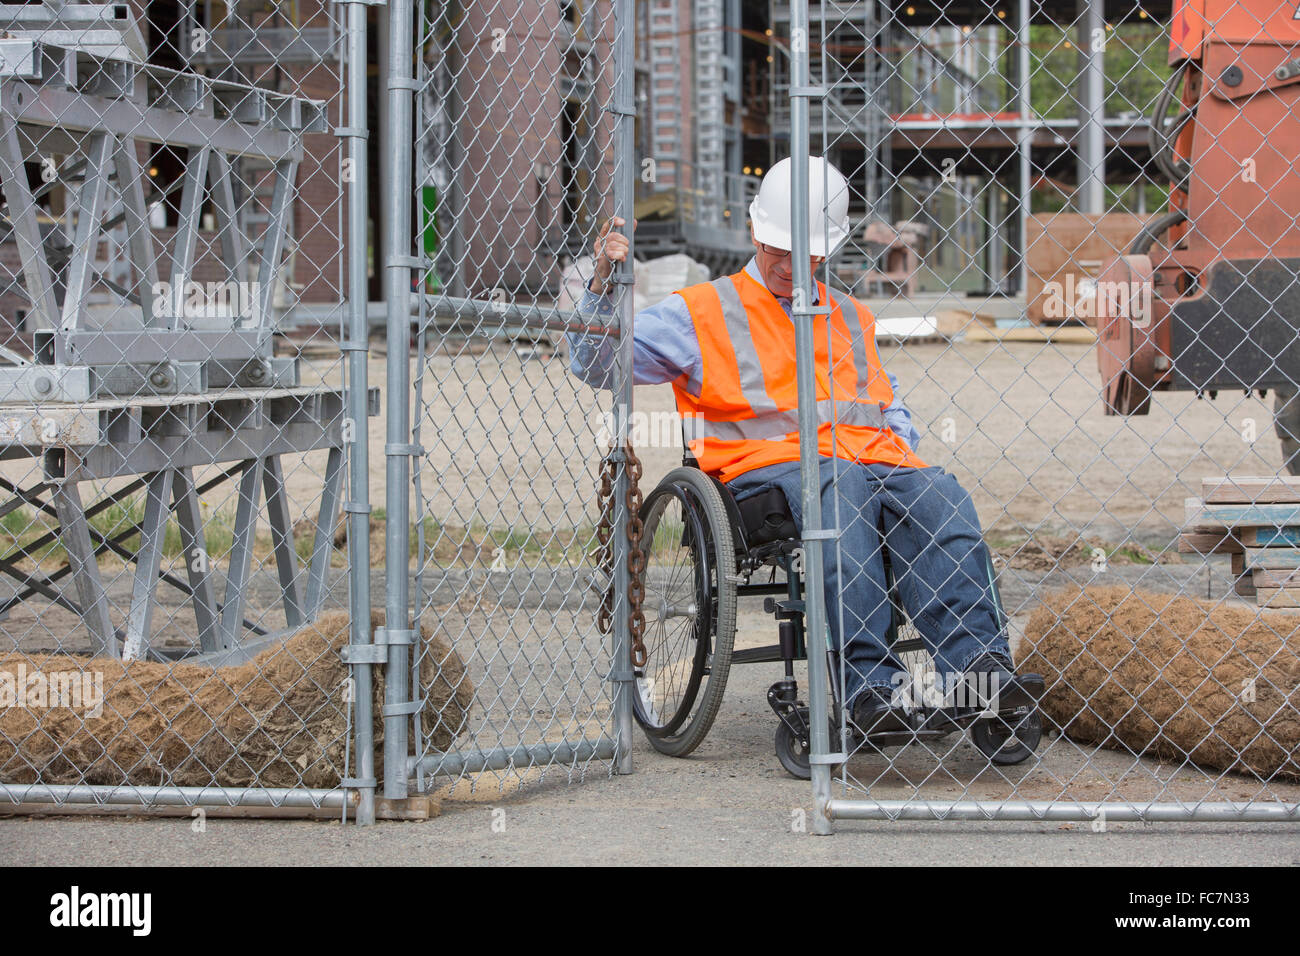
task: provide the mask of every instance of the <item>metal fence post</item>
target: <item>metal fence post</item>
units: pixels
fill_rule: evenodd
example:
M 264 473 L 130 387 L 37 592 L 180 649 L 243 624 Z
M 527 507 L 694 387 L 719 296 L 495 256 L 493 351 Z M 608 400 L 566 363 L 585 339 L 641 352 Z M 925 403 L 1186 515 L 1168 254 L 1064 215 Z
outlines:
M 1030 124 L 1030 115 L 1032 111 L 1030 79 L 1030 0 L 1019 0 L 1017 7 L 1016 52 L 1016 74 L 1018 86 L 1016 99 L 1020 125 L 1017 146 L 1017 231 L 1019 247 L 1018 292 L 1025 295 L 1029 281 L 1029 265 L 1026 250 L 1029 218 L 1032 212 L 1031 174 L 1033 129 Z
M 351 645 L 371 644 L 370 555 L 369 535 L 370 495 L 369 480 L 367 268 L 369 204 L 368 200 L 367 115 L 367 4 L 361 0 L 348 1 L 348 130 L 348 146 L 352 177 L 348 194 L 348 312 L 342 346 L 346 359 L 347 414 L 352 424 L 353 441 L 349 450 L 349 493 L 344 506 L 348 521 L 350 640 Z M 353 698 L 357 777 L 355 785 L 360 795 L 355 822 L 366 826 L 375 821 L 375 783 L 371 664 L 362 661 L 353 667 Z
M 387 79 L 392 150 L 387 161 L 390 256 L 386 266 L 387 335 L 386 494 L 386 633 L 409 633 L 409 573 L 410 417 L 411 238 L 412 142 L 413 56 L 412 52 L 413 10 L 410 0 L 395 0 L 390 5 L 390 74 Z M 387 799 L 405 799 L 407 792 L 408 696 L 408 645 L 398 640 L 389 642 L 385 689 L 384 794 Z
M 831 788 L 830 743 L 828 730 L 826 637 L 827 627 L 823 583 L 822 519 L 812 316 L 819 310 L 811 306 L 813 285 L 809 237 L 809 96 L 808 11 L 807 0 L 794 0 L 791 6 L 791 141 L 792 175 L 791 193 L 792 259 L 794 283 L 792 310 L 796 332 L 796 360 L 802 494 L 805 594 L 808 629 L 808 670 L 811 734 L 811 768 L 814 802 L 813 833 L 825 835 L 833 831 L 827 811 Z
M 1080 24 L 1078 48 L 1082 65 L 1077 81 L 1081 94 L 1078 98 L 1080 141 L 1077 208 L 1083 213 L 1098 215 L 1105 211 L 1106 197 L 1105 179 L 1106 151 L 1105 135 L 1104 52 L 1106 38 L 1102 3 L 1080 0 L 1077 7 Z
M 634 244 L 635 123 L 633 30 L 635 23 L 635 0 L 615 0 L 614 81 L 611 112 L 615 114 L 613 187 L 615 215 L 624 219 L 630 244 Z M 628 551 L 627 526 L 630 519 L 626 505 L 629 461 L 623 458 L 616 483 L 615 572 L 616 590 L 613 657 L 617 773 L 632 773 L 631 641 L 628 617 Z M 630 245 L 628 257 L 616 270 L 614 278 L 621 290 L 618 359 L 618 392 L 615 402 L 615 446 L 621 454 L 627 441 L 633 387 L 632 358 L 634 299 L 632 292 L 634 245 Z

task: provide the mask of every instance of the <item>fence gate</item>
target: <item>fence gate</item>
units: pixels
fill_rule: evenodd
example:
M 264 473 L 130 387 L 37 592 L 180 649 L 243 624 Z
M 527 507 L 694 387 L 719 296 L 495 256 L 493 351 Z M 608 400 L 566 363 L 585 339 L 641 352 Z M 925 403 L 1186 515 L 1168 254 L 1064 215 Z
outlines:
M 620 370 L 610 375 L 614 389 L 594 389 L 569 373 L 565 332 L 583 333 L 623 362 L 614 314 L 580 315 L 581 284 L 591 277 L 590 259 L 575 261 L 611 213 L 631 219 L 632 67 L 630 0 L 609 4 L 502 3 L 393 5 L 389 122 L 395 150 L 386 259 L 388 315 L 387 568 L 414 567 L 414 577 L 389 572 L 386 584 L 387 695 L 385 701 L 385 795 L 404 796 L 408 781 L 393 757 L 404 756 L 417 790 L 487 782 L 505 789 L 557 771 L 567 779 L 629 767 L 630 707 L 620 691 L 627 641 L 626 479 L 620 467 L 603 513 L 612 526 L 611 568 L 619 581 L 608 634 L 597 624 L 604 587 L 597 558 L 602 514 L 600 461 L 626 421 L 631 382 Z M 414 655 L 403 632 L 413 618 L 424 633 Z M 407 513 L 408 491 L 413 488 L 414 515 Z
M 775 118 L 788 109 L 796 171 L 795 217 L 807 216 L 807 186 L 823 155 L 848 177 L 849 239 L 818 273 L 833 301 L 799 308 L 801 374 L 811 375 L 815 341 L 830 349 L 832 366 L 863 369 L 868 356 L 848 301 L 853 295 L 874 315 L 876 348 L 920 434 L 915 453 L 928 469 L 830 467 L 808 457 L 803 477 L 810 623 L 834 653 L 810 657 L 811 768 L 822 830 L 835 818 L 1082 820 L 1097 830 L 1123 820 L 1300 820 L 1297 663 L 1300 659 L 1300 494 L 1296 389 L 1300 374 L 1296 162 L 1300 149 L 1300 25 L 1292 2 L 1103 5 L 1018 2 L 842 5 L 802 1 L 773 7 L 777 45 Z M 978 684 L 964 701 L 962 677 L 983 650 L 1012 654 L 1018 671 L 1043 675 L 1046 693 L 1037 712 Z M 866 707 L 857 714 L 895 732 L 870 745 L 851 732 L 856 716 L 838 704 L 864 682 L 876 685 L 892 716 Z M 852 422 L 803 420 L 806 447 L 818 428 L 837 431 L 836 445 L 862 441 Z M 894 620 L 902 629 L 888 656 L 863 650 L 862 632 L 886 633 Z M 882 575 L 881 541 L 892 560 L 893 578 Z

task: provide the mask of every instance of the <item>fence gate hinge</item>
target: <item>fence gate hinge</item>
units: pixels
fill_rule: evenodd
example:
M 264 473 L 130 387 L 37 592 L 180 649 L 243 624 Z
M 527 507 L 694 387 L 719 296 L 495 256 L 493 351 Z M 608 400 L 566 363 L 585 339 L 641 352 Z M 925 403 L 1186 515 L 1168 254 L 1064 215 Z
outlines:
M 374 631 L 374 644 L 379 646 L 396 645 L 411 645 L 415 643 L 415 629 L 392 629 L 380 627 Z
M 378 644 L 344 644 L 340 650 L 340 657 L 343 663 L 350 665 L 359 665 L 363 664 L 382 665 L 387 663 L 388 652 L 385 646 Z
M 408 443 L 393 443 L 384 445 L 384 455 L 392 457 L 420 457 L 425 454 L 425 450 L 421 445 Z
M 842 752 L 823 755 L 810 755 L 809 760 L 810 764 L 821 765 L 829 765 L 834 766 L 845 763 L 848 759 L 848 754 Z
M 423 705 L 423 701 L 410 701 L 391 705 L 385 705 L 382 709 L 382 716 L 386 717 L 395 716 L 402 716 L 414 714 L 420 711 Z

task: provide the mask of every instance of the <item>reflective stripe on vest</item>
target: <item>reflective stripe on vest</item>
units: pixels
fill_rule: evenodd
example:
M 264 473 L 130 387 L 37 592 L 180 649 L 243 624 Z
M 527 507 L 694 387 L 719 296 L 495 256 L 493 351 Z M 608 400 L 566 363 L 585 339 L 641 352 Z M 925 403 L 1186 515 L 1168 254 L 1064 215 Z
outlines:
M 718 294 L 724 320 L 737 363 L 742 394 L 756 415 L 777 411 L 777 406 L 768 394 L 763 374 L 761 360 L 754 346 L 748 318 L 735 285 L 729 277 L 722 277 L 710 283 Z
M 782 438 L 798 430 L 797 409 L 784 411 L 772 411 L 739 421 L 706 419 L 703 415 L 683 415 L 683 431 L 687 441 L 711 438 L 722 440 L 758 440 Z M 887 421 L 879 405 L 845 400 L 824 399 L 817 402 L 818 424 L 852 425 L 880 429 L 887 427 Z
M 855 304 L 850 312 L 841 308 L 839 302 L 827 286 L 826 292 L 833 311 L 839 309 L 844 322 L 850 331 L 854 364 L 857 372 L 860 392 L 865 388 L 870 379 L 871 369 L 867 355 L 866 343 Z
M 788 428 L 781 426 L 795 416 L 795 411 L 779 412 L 767 389 L 760 358 L 755 347 L 747 315 L 734 282 L 727 276 L 709 282 L 718 295 L 731 346 L 736 358 L 742 394 L 753 410 L 755 418 L 744 422 L 713 421 L 706 424 L 721 430 L 702 432 L 694 437 L 711 437 L 726 440 L 776 438 L 797 431 L 797 421 Z M 839 310 L 852 338 L 852 354 L 859 384 L 859 393 L 865 393 L 872 374 L 860 321 L 855 307 L 849 312 Z M 842 399 L 838 404 L 837 423 L 884 429 L 887 423 L 878 404 L 865 404 Z M 818 402 L 819 422 L 831 423 L 835 403 L 828 399 Z M 839 309 L 839 301 L 826 289 L 832 310 Z

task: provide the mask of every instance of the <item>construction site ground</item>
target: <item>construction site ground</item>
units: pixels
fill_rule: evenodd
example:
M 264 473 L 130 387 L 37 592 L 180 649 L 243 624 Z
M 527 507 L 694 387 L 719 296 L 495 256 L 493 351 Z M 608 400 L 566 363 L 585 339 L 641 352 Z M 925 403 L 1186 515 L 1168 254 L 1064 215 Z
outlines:
M 1300 829 L 1287 824 L 1108 824 L 1100 831 L 1086 823 L 841 823 L 834 839 L 816 839 L 797 831 L 811 805 L 810 786 L 784 773 L 773 753 L 774 718 L 764 699 L 779 665 L 734 667 L 723 707 L 709 738 L 690 759 L 657 755 L 637 732 L 632 777 L 612 777 L 594 763 L 586 780 L 571 785 L 561 770 L 544 779 L 480 777 L 473 793 L 465 782 L 446 792 L 441 816 L 423 823 L 387 823 L 366 831 L 319 821 L 208 820 L 204 833 L 194 832 L 191 819 L 0 818 L 0 843 L 10 860 L 34 863 L 420 863 L 587 862 L 1058 863 L 1063 861 L 1143 864 L 1300 863 Z M 920 454 L 954 472 L 972 492 L 999 562 L 1002 596 L 1017 636 L 1045 589 L 1123 583 L 1233 602 L 1227 559 L 1171 554 L 1186 494 L 1231 461 L 1236 474 L 1276 474 L 1280 457 L 1271 426 L 1271 402 L 1237 394 L 1206 402 L 1180 392 L 1157 396 L 1149 416 L 1126 419 L 1103 415 L 1093 348 L 1077 345 L 984 342 L 915 344 L 883 350 L 924 435 Z M 849 770 L 878 799 L 903 799 L 917 791 L 932 799 L 998 799 L 1020 778 L 1017 799 L 1114 800 L 1150 798 L 1163 786 L 1165 800 L 1300 801 L 1300 786 L 1167 765 L 1115 751 L 1091 751 L 1049 736 L 1043 759 L 1004 777 L 981 772 L 971 744 L 950 737 L 942 760 L 918 751 L 886 775 L 878 758 L 855 759 Z M 501 383 L 529 381 L 520 435 L 564 433 L 553 416 L 585 416 L 590 406 L 568 380 L 564 349 L 522 355 L 514 347 L 492 346 L 500 355 Z M 590 502 L 596 450 L 586 424 L 574 424 L 568 468 L 553 472 L 553 501 Z M 491 403 L 481 423 L 430 396 L 428 428 L 468 421 L 466 449 L 492 447 L 486 424 L 496 412 L 490 389 L 507 387 L 470 378 L 462 401 Z M 557 452 L 515 442 L 521 466 L 513 475 L 494 451 L 491 495 L 504 502 L 513 483 L 541 474 L 543 459 Z M 773 642 L 774 622 L 755 605 L 742 605 L 737 646 Z M 680 447 L 642 448 L 646 490 L 680 460 Z M 424 488 L 437 521 L 466 507 L 452 481 Z M 67 634 L 59 615 L 33 604 L 12 613 L 31 616 L 29 636 Z M 374 420 L 370 433 L 373 502 L 383 505 L 383 428 Z M 278 595 L 273 566 L 267 562 L 254 576 L 250 607 L 271 607 Z M 672 392 L 665 386 L 637 390 L 638 410 L 671 411 Z M 319 493 L 307 471 L 285 464 L 293 498 L 302 502 Z M 427 358 L 434 377 L 483 356 L 457 358 L 444 346 Z M 455 580 L 426 581 L 431 606 L 455 594 Z M 548 572 L 534 568 L 509 572 L 524 595 Z M 527 494 L 519 494 L 521 522 L 543 520 Z M 560 610 L 522 601 L 513 613 L 539 616 Z M 119 609 L 129 600 L 129 574 L 112 584 Z M 381 606 L 385 571 L 375 568 L 372 597 Z M 170 615 L 180 637 L 191 617 L 177 606 Z M 329 603 L 338 605 L 346 592 L 339 567 Z M 383 382 L 383 355 L 371 360 L 371 384 Z M 1094 546 L 1108 555 L 1099 566 Z

